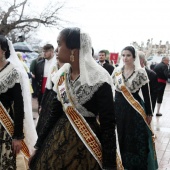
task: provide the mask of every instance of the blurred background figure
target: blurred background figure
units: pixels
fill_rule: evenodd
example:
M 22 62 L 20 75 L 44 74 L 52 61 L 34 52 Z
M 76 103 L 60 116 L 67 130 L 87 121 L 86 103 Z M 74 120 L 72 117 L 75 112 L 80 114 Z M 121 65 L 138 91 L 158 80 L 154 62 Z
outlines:
M 160 109 L 163 98 L 164 93 L 166 85 L 168 78 L 170 78 L 169 60 L 169 57 L 163 57 L 162 60 L 162 62 L 161 62 L 154 67 L 154 71 L 156 72 L 158 78 L 158 82 L 157 97 L 157 111 L 156 116 L 162 116 L 161 112 L 160 114 Z
M 45 87 L 48 75 L 50 66 L 56 62 L 56 58 L 54 56 L 54 48 L 52 44 L 46 44 L 43 48 L 43 58 L 37 62 L 35 72 L 35 77 L 37 84 L 37 88 L 38 104 L 38 111 L 40 106 L 40 105 L 42 98 L 43 95 L 45 90 Z
M 30 65 L 30 70 L 32 81 L 33 94 L 32 95 L 33 98 L 37 98 L 37 82 L 35 77 L 36 67 L 37 63 L 42 59 L 43 59 L 42 55 L 40 54 L 36 59 L 32 60 L 31 64 Z
M 154 70 L 154 66 L 155 67 L 157 63 L 156 62 L 152 62 L 150 66 L 150 69 L 153 70 Z
M 46 85 L 44 94 L 43 95 L 40 106 L 39 115 L 39 117 L 36 128 L 38 136 L 38 137 L 42 138 L 42 134 L 46 131 L 48 124 L 49 117 L 51 117 L 52 105 L 53 99 L 58 96 L 57 95 L 53 90 L 54 83 L 53 85 L 52 81 L 53 79 L 58 70 L 62 67 L 63 63 L 62 63 L 57 60 L 57 62 L 51 65 L 51 67 L 49 69 L 49 74 L 48 76 Z
M 157 76 L 155 72 L 151 70 L 146 67 L 147 65 L 146 56 L 145 58 L 145 53 L 141 51 L 138 51 L 139 59 L 140 59 L 140 63 L 142 68 L 145 68 L 147 74 L 149 79 L 150 93 L 151 96 L 152 108 L 154 114 L 155 104 L 156 106 L 157 91 L 158 84 L 157 80 Z
M 27 72 L 29 80 L 30 88 L 31 95 L 33 93 L 33 89 L 30 81 L 32 77 L 32 76 L 28 67 L 25 62 L 26 58 L 26 55 L 21 52 L 17 52 L 17 55 L 19 59 L 24 67 L 26 72 Z
M 106 52 L 103 50 L 99 51 L 99 55 L 98 53 L 99 57 L 99 62 L 98 63 L 109 72 L 110 76 L 113 72 L 114 70 L 114 67 L 111 65 L 110 65 L 108 60 L 106 60 Z

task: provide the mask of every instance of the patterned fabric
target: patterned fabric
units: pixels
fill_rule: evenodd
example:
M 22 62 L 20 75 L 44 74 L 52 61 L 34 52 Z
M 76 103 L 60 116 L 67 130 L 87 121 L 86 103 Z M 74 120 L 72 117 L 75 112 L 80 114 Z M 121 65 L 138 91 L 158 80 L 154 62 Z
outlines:
M 0 72 L 0 100 L 6 110 L 8 110 L 10 116 L 13 120 L 15 125 L 14 127 L 14 131 L 13 138 L 18 139 L 22 139 L 24 138 L 23 129 L 23 120 L 24 116 L 23 101 L 20 83 L 19 84 L 20 76 L 20 75 L 17 70 L 16 70 L 12 64 L 8 63 Z M 2 125 L 0 123 L 0 169 L 5 170 L 16 170 L 16 158 L 12 150 L 12 139 L 8 134 Z M 16 114 L 15 114 L 15 118 L 13 113 L 18 113 Z
M 13 153 L 12 150 L 12 146 L 11 144 L 12 140 L 11 138 L 5 130 L 1 124 L 0 125 L 0 169 L 3 170 L 16 170 L 16 158 Z
M 115 110 L 117 126 L 119 143 L 121 156 L 122 158 L 122 162 L 125 169 L 132 170 L 130 169 L 144 170 L 148 169 L 148 165 L 149 164 L 148 159 L 149 152 L 153 152 L 153 146 L 149 146 L 149 138 L 152 134 L 149 134 L 147 126 L 143 119 L 137 111 L 132 108 L 134 107 L 131 106 L 120 92 L 116 92 L 115 99 L 115 106 L 116 104 Z M 138 94 L 139 93 L 133 93 L 134 98 L 142 105 L 143 105 L 142 101 Z M 155 166 L 153 166 L 153 168 L 148 170 L 156 170 Z
M 48 136 L 46 140 L 42 149 L 37 151 L 36 155 L 33 159 L 30 166 L 31 170 L 54 170 L 58 169 L 63 170 L 100 170 L 100 168 L 97 162 L 94 158 L 86 148 L 79 137 L 77 135 L 75 131 L 65 115 L 62 115 L 62 117 L 56 123 L 55 127 Z M 94 132 L 95 130 L 94 126 L 97 126 L 94 122 L 90 124 L 92 125 Z
M 77 169 L 75 170 L 84 170 L 88 169 L 92 170 L 96 170 L 100 169 L 99 165 L 78 136 L 70 123 L 66 117 L 61 104 L 55 96 L 51 104 L 51 108 L 49 113 L 46 113 L 46 116 L 48 116 L 45 127 L 43 131 L 39 136 L 35 147 L 38 148 L 37 152 L 31 163 L 30 170 L 45 170 L 47 169 L 52 170 L 60 169 L 67 170 Z M 99 84 L 95 87 L 87 87 L 86 85 L 80 86 L 79 77 L 75 81 L 71 81 L 68 74 L 67 76 L 68 88 L 71 95 L 72 95 L 73 101 L 76 106 L 78 110 L 84 117 L 100 141 L 102 146 L 102 159 L 103 167 L 107 169 L 114 169 L 116 166 L 116 150 L 115 127 L 115 120 L 112 90 L 110 85 L 106 83 Z M 100 121 L 100 126 L 97 124 L 96 117 L 99 115 Z M 78 101 L 82 101 L 83 105 L 81 105 L 73 99 L 77 99 Z M 83 95 L 83 100 L 80 99 Z M 54 90 L 56 87 L 54 84 Z
M 38 122 L 36 128 L 38 136 L 41 136 L 46 130 L 47 125 L 48 127 L 48 122 L 51 116 L 50 117 L 51 112 L 52 102 L 53 98 L 56 97 L 56 93 L 52 90 L 50 90 L 46 89 L 46 90 L 43 97 L 41 105 L 42 108 L 40 113 Z
M 135 70 L 133 74 L 128 80 L 124 82 L 126 86 L 129 90 L 131 93 L 135 93 L 136 92 L 144 85 L 149 82 L 146 72 L 142 67 L 141 69 Z M 116 73 L 120 73 L 122 72 L 122 68 L 118 68 L 120 67 L 116 68 L 115 69 L 112 75 L 113 81 L 114 85 L 115 83 L 116 90 L 120 92 L 121 90 L 118 86 L 118 85 L 115 79 L 116 78 L 115 75 Z
M 104 83 L 99 83 L 94 86 L 88 86 L 87 84 L 81 85 L 80 78 L 79 76 L 75 81 L 71 81 L 70 78 L 70 72 L 66 75 L 67 77 L 67 81 L 66 79 L 67 83 L 69 92 L 73 99 L 73 102 L 78 111 L 84 116 L 87 117 L 95 117 L 95 115 L 91 112 L 87 111 L 87 109 L 86 108 L 82 106 L 84 104 L 92 98 L 94 94 L 99 88 Z
M 15 84 L 15 83 L 19 82 L 19 74 L 15 68 L 10 64 L 9 63 L 5 66 L 8 68 L 5 69 L 0 71 L 0 94 L 3 93 L 5 93 L 8 89 L 13 87 Z

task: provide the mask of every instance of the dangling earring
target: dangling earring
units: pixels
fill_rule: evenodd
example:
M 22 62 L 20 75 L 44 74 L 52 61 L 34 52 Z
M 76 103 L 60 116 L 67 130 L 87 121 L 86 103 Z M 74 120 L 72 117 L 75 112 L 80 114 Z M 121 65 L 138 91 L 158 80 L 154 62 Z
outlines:
M 73 62 L 74 62 L 74 58 L 73 51 L 71 51 L 70 61 Z

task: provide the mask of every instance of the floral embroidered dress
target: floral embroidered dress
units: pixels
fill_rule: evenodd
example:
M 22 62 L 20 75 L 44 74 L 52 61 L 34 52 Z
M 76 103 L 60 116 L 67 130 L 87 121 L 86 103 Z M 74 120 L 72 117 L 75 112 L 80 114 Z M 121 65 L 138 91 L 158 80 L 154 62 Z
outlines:
M 119 82 L 115 75 L 122 74 L 124 84 L 135 100 L 139 102 L 141 106 L 145 109 L 145 114 L 152 116 L 152 114 L 148 84 L 149 80 L 144 69 L 140 68 L 139 69 L 135 69 L 133 73 L 126 79 L 123 75 L 123 67 L 117 67 L 112 74 L 113 82 L 115 85 L 116 90 L 115 91 L 115 114 L 117 127 L 118 137 L 119 144 L 122 161 L 124 168 L 130 170 L 155 170 L 158 168 L 156 155 L 154 146 L 152 143 L 152 135 L 147 126 L 144 120 L 140 114 L 132 106 L 123 95 L 119 86 Z M 139 93 L 140 88 L 142 91 L 144 101 L 140 98 Z
M 20 75 L 11 63 L 8 62 L 6 66 L 2 69 L 0 71 L 0 101 L 4 107 L 8 112 L 8 113 L 13 120 L 14 122 L 14 133 L 12 137 L 12 138 L 11 138 L 7 132 L 4 128 L 2 124 L 0 124 L 0 169 L 5 170 L 9 169 L 12 170 L 16 170 L 16 157 L 13 153 L 12 148 L 12 139 L 24 139 L 23 128 L 24 110 L 22 93 L 21 89 L 20 80 Z

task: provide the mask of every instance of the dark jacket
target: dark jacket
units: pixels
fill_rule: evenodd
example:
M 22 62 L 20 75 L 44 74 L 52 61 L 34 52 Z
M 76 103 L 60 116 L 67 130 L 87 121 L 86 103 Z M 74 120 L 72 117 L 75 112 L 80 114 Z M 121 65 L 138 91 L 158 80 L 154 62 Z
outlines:
M 158 86 L 157 77 L 156 73 L 154 71 L 150 70 L 149 69 L 145 67 L 145 71 L 146 70 L 150 83 L 149 81 L 150 91 L 151 99 L 153 111 L 154 111 L 155 105 L 156 105 L 157 91 Z
M 39 61 L 38 62 L 36 65 L 35 74 L 35 78 L 37 82 L 37 92 L 39 96 L 41 94 L 42 84 L 44 71 L 45 59 L 43 59 Z
M 105 63 L 103 64 L 103 68 L 104 68 L 108 71 L 110 75 L 113 73 L 114 69 L 115 68 L 111 65 L 107 63 Z
M 162 62 L 158 64 L 154 67 L 154 71 L 156 72 L 158 78 L 165 80 L 168 80 L 166 79 L 170 78 L 170 69 L 168 69 L 168 66 L 164 63 Z

